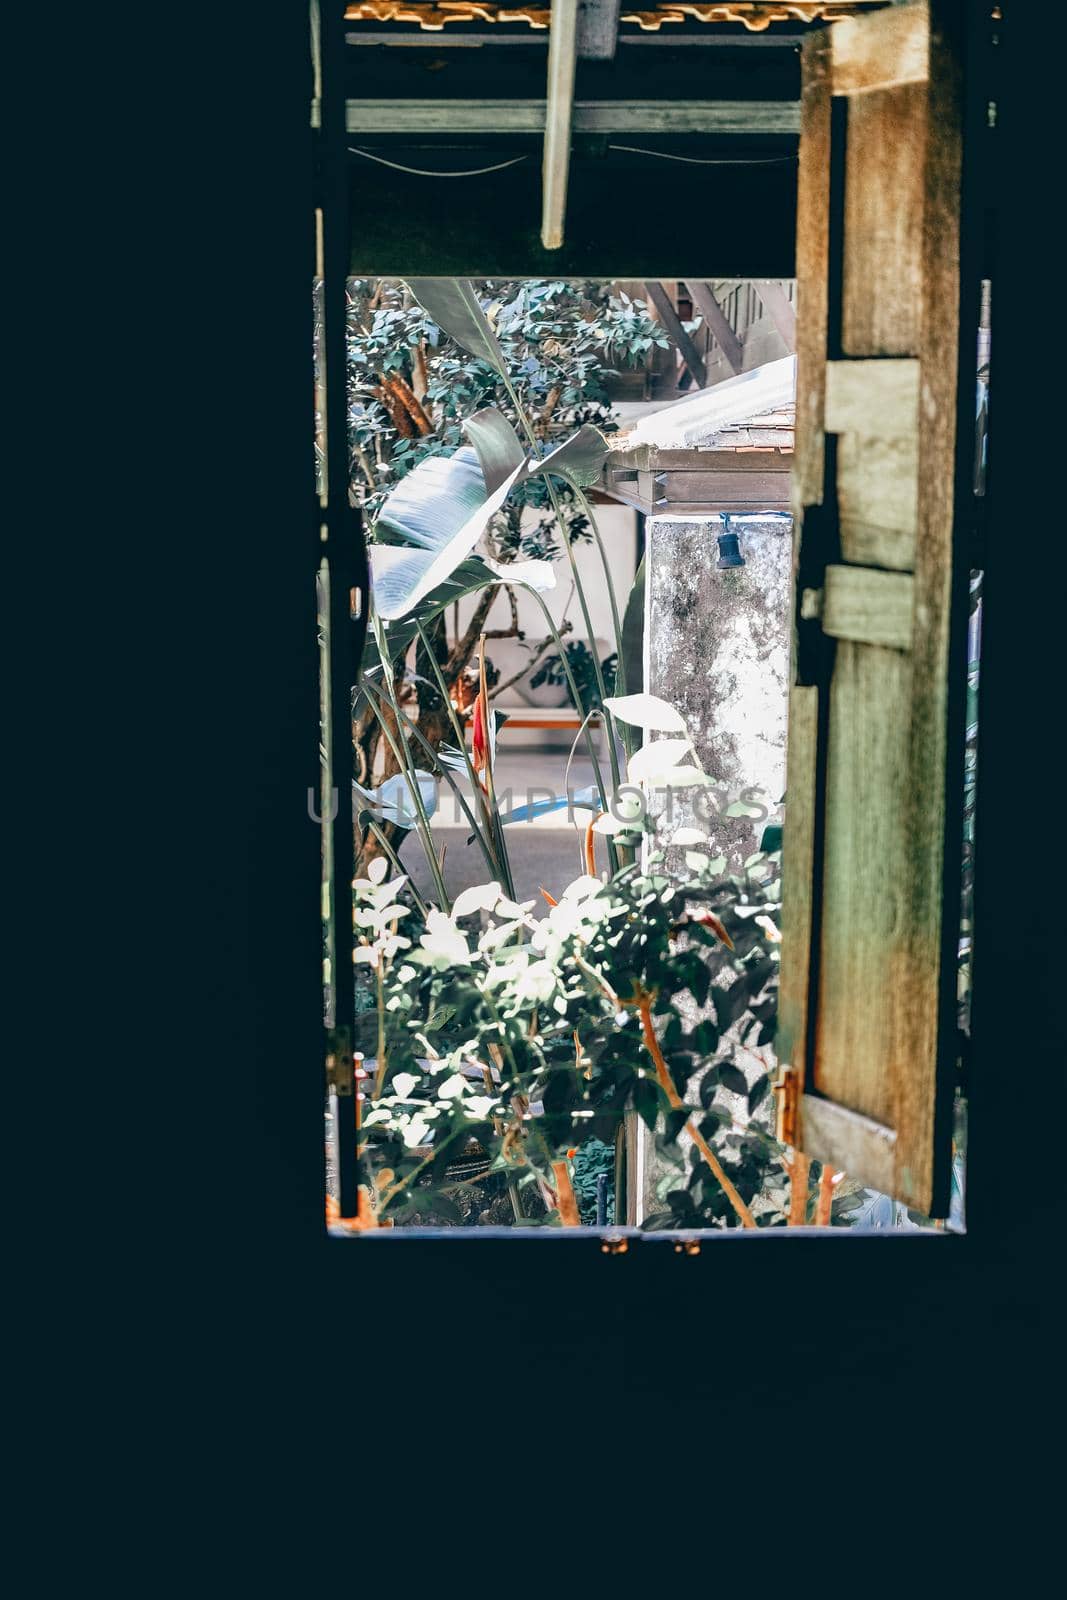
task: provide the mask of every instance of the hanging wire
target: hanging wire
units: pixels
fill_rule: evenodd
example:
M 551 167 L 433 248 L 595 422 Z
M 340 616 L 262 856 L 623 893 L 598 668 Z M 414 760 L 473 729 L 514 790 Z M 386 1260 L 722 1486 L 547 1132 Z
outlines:
M 530 158 L 524 154 L 499 163 L 481 168 L 457 171 L 442 171 L 417 168 L 396 162 L 356 147 L 348 147 L 348 152 L 410 175 L 438 178 L 463 178 L 490 174 L 526 161 Z M 619 144 L 609 143 L 608 149 L 690 164 L 725 166 L 748 166 L 794 163 L 797 159 L 795 155 L 769 158 L 700 158 Z
M 528 156 L 524 154 L 500 163 L 482 168 L 462 171 L 433 171 L 407 166 L 355 147 L 348 147 L 349 152 L 402 172 L 413 175 L 437 178 L 459 178 L 483 175 L 501 170 L 527 160 Z
M 737 165 L 746 166 L 791 163 L 797 159 L 795 155 L 770 158 L 699 158 L 619 144 L 609 143 L 608 149 L 623 151 L 691 164 L 712 165 Z

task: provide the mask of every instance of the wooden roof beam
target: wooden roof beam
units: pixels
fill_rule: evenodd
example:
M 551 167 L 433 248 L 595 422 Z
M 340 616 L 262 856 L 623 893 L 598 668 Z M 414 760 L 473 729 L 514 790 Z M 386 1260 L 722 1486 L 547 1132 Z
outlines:
M 789 353 L 794 353 L 796 349 L 796 318 L 793 306 L 789 300 L 783 284 L 776 280 L 757 280 L 754 286 L 765 310 L 784 340 Z
M 732 329 L 708 282 L 686 281 L 694 306 L 699 310 L 712 334 L 720 346 L 727 363 L 734 374 L 741 373 L 743 364 L 741 342 Z
M 578 0 L 577 37 L 577 54 L 580 59 L 603 60 L 613 60 L 616 53 L 620 8 L 620 0 Z
M 577 44 L 578 0 L 555 0 L 552 6 L 548 54 L 547 95 L 544 141 L 542 220 L 541 239 L 545 250 L 561 249 L 563 241 L 570 156 Z
M 571 129 L 593 133 L 648 133 L 670 135 L 701 133 L 725 135 L 794 135 L 799 132 L 800 110 L 798 101 L 571 101 Z M 410 133 L 435 136 L 459 133 L 538 133 L 546 131 L 547 101 L 528 99 L 464 99 L 420 98 L 398 99 L 350 98 L 346 104 L 346 124 L 348 133 L 386 135 Z
M 646 292 L 655 309 L 659 319 L 680 353 L 685 364 L 699 388 L 706 387 L 706 369 L 702 358 L 682 324 L 661 282 L 645 282 Z

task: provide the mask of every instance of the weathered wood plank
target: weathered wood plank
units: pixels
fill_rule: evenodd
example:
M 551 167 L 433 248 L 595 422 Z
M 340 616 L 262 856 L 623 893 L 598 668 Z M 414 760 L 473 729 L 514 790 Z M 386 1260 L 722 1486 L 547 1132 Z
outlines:
M 825 382 L 825 431 L 838 434 L 853 432 L 866 438 L 914 438 L 917 432 L 920 373 L 919 363 L 916 359 L 834 361 L 827 363 Z
M 661 283 L 652 281 L 645 283 L 646 291 L 659 319 L 681 354 L 698 387 L 704 387 L 706 379 L 704 361 L 692 340 L 681 324 L 676 311 Z
M 800 789 L 801 821 L 791 826 L 796 769 L 789 767 L 784 856 L 784 928 L 805 920 L 817 930 L 817 968 L 807 969 L 783 933 L 783 1059 L 803 1066 L 797 1137 L 803 1148 L 927 1213 L 946 1199 L 947 1131 L 956 1050 L 955 971 L 960 839 L 946 812 L 946 785 L 962 758 L 960 695 L 949 694 L 950 648 L 958 633 L 967 554 L 956 510 L 955 421 L 967 395 L 958 379 L 960 124 L 958 56 L 943 31 L 957 24 L 959 7 L 932 0 L 927 83 L 904 45 L 892 61 L 880 44 L 926 29 L 924 6 L 849 23 L 862 43 L 839 57 L 852 63 L 834 85 L 849 88 L 843 233 L 842 346 L 848 354 L 805 382 L 806 296 L 825 311 L 827 256 L 803 249 L 805 146 L 802 134 L 798 275 L 797 506 L 801 512 L 823 498 L 824 434 L 837 435 L 834 495 L 839 517 L 824 524 L 826 554 L 804 564 L 802 617 L 820 617 L 823 632 L 836 640 L 832 660 L 816 651 L 804 664 L 820 683 L 793 687 L 791 708 L 802 760 L 826 764 L 812 806 Z M 829 132 L 813 118 L 812 190 L 826 206 Z M 809 835 L 815 838 L 814 892 L 788 875 L 806 872 Z M 825 326 L 811 354 L 826 356 Z M 815 95 L 806 62 L 803 94 Z M 825 745 L 808 753 L 813 729 Z
M 802 1083 L 806 1064 L 806 1039 L 811 961 L 811 944 L 814 880 L 814 839 L 815 835 L 818 708 L 818 687 L 793 684 L 789 698 L 787 730 L 786 803 L 782 866 L 782 953 L 779 988 L 779 1010 L 775 1049 L 780 1062 L 794 1071 Z
M 803 509 L 822 502 L 824 469 L 824 407 L 827 347 L 829 225 L 828 220 L 827 187 L 830 158 L 830 29 L 807 37 L 802 48 L 801 134 L 798 167 L 796 264 L 797 278 L 797 374 L 794 497 L 797 543 L 802 536 Z
M 624 133 L 714 133 L 726 135 L 795 134 L 799 129 L 799 109 L 793 101 L 574 101 L 572 127 L 579 132 Z M 443 127 L 454 133 L 544 132 L 547 108 L 545 99 L 358 99 L 346 101 L 346 128 L 351 134 L 440 133 Z
M 665 497 L 672 506 L 683 501 L 715 507 L 721 499 L 729 499 L 747 507 L 787 512 L 790 504 L 789 470 L 770 472 L 734 471 L 700 472 L 672 470 L 656 475 L 664 480 L 658 487 L 658 497 Z
M 755 287 L 766 311 L 791 352 L 796 349 L 796 317 L 794 309 L 781 282 L 773 280 L 757 280 Z
M 859 566 L 833 564 L 827 566 L 821 616 L 823 632 L 839 639 L 903 650 L 910 650 L 912 639 L 913 607 L 913 580 L 910 574 L 880 571 Z
M 613 60 L 616 53 L 620 7 L 620 0 L 579 0 L 577 24 L 577 52 L 580 59 Z
M 812 1094 L 804 1094 L 800 1103 L 800 1122 L 806 1155 L 849 1175 L 858 1175 L 863 1183 L 885 1193 L 891 1193 L 894 1185 L 897 1136 L 895 1130 L 833 1102 Z
M 842 557 L 850 563 L 908 571 L 914 566 L 918 489 L 918 442 L 915 434 L 886 438 L 870 438 L 850 431 L 839 438 L 837 456 L 838 509 Z
M 963 655 L 952 667 L 949 656 L 954 603 L 961 611 L 957 631 L 961 642 L 965 625 L 966 581 L 953 582 L 969 565 L 965 531 L 957 514 L 955 468 L 957 407 L 973 377 L 959 376 L 960 232 L 959 224 L 962 153 L 962 96 L 959 56 L 942 29 L 940 6 L 933 6 L 930 39 L 930 97 L 923 214 L 923 278 L 921 420 L 918 443 L 919 491 L 915 563 L 916 615 L 909 715 L 909 779 L 901 800 L 909 840 L 907 890 L 911 928 L 890 975 L 905 999 L 904 1046 L 909 1068 L 896 1076 L 892 1123 L 897 1131 L 897 1193 L 921 1210 L 929 1210 L 935 1187 L 947 1197 L 950 1154 L 949 1117 L 938 1128 L 937 1103 L 949 1104 L 956 1058 L 956 957 L 961 849 L 960 822 L 946 832 L 945 791 L 951 772 L 962 773 L 964 725 L 961 705 L 949 743 L 949 671 L 963 672 Z M 950 917 L 947 941 L 943 942 L 942 918 Z
M 848 108 L 842 322 L 841 340 L 844 353 L 859 357 L 916 355 L 918 346 L 922 297 L 921 244 L 923 208 L 923 155 L 926 132 L 926 84 L 918 83 L 849 98 Z
M 608 474 L 643 469 L 662 471 L 681 470 L 695 472 L 746 472 L 755 473 L 778 472 L 787 476 L 791 469 L 792 449 L 773 448 L 737 451 L 733 449 L 660 448 L 650 444 L 641 444 L 632 450 L 614 449 L 607 459 L 606 468 Z
M 555 0 L 552 10 L 548 54 L 546 112 L 544 142 L 541 241 L 546 251 L 562 247 L 569 172 L 577 46 L 576 41 L 578 0 Z
M 831 684 L 825 808 L 825 839 L 821 894 L 820 983 L 815 1065 L 808 1085 L 842 1105 L 896 1128 L 893 1080 L 906 1061 L 904 1018 L 908 1004 L 894 980 L 894 971 L 910 939 L 907 887 L 909 843 L 901 800 L 909 778 L 908 731 L 911 679 L 910 656 L 899 650 L 839 641 Z
M 713 337 L 717 341 L 728 364 L 736 375 L 742 370 L 742 345 L 707 282 L 687 280 L 687 284 L 694 306 L 702 315 Z
M 798 170 L 796 265 L 797 277 L 797 378 L 795 444 L 792 496 L 794 520 L 793 585 L 798 585 L 806 509 L 822 504 L 825 456 L 824 417 L 827 353 L 829 224 L 827 206 L 831 113 L 829 29 L 806 37 L 802 47 L 801 130 Z M 807 1048 L 814 920 L 816 801 L 818 764 L 819 688 L 798 682 L 796 628 L 791 637 L 791 680 L 787 724 L 786 799 L 783 850 L 782 952 L 776 1049 L 780 1063 L 801 1086 L 808 1067 Z
M 862 18 L 843 18 L 831 28 L 833 93 L 850 94 L 925 81 L 928 73 L 929 21 L 926 5 L 894 6 Z

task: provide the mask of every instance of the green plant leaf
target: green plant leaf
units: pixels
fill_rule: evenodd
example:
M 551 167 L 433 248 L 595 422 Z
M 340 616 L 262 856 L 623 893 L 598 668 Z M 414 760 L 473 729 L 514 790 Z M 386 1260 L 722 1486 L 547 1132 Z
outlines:
M 724 1062 L 720 1065 L 719 1072 L 720 1082 L 725 1089 L 742 1096 L 746 1096 L 748 1092 L 748 1085 L 744 1074 L 733 1062 Z
M 507 366 L 501 349 L 470 281 L 460 279 L 410 278 L 406 280 L 414 298 L 432 320 L 460 346 L 501 373 L 507 373 Z
M 585 424 L 569 439 L 539 459 L 529 463 L 527 476 L 532 477 L 549 473 L 567 478 L 581 487 L 591 487 L 598 482 L 608 451 L 608 444 L 603 434 L 591 424 Z
M 462 427 L 477 453 L 483 476 L 486 492 L 491 495 L 503 483 L 527 465 L 526 455 L 518 436 L 510 421 L 494 407 L 486 407 L 463 422 Z
M 385 501 L 375 525 L 376 542 L 369 549 L 373 587 L 373 603 L 382 620 L 399 620 L 449 578 L 454 571 L 469 555 L 494 514 L 499 510 L 522 469 L 517 466 L 488 496 L 477 453 L 466 445 L 450 457 L 431 456 L 407 475 Z
M 643 662 L 646 561 L 642 555 L 627 602 L 622 623 L 622 650 L 619 665 L 618 689 L 621 695 L 642 694 L 644 687 Z M 641 744 L 641 733 L 634 725 L 623 722 L 619 727 L 627 758 L 633 757 Z

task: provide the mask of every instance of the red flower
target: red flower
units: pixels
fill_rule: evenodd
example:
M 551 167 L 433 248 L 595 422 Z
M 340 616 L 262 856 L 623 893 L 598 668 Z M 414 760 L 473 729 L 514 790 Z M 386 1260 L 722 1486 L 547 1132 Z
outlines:
M 488 745 L 488 711 L 484 690 L 481 690 L 475 703 L 472 720 L 472 764 L 476 772 L 481 775 L 488 765 L 489 754 Z

